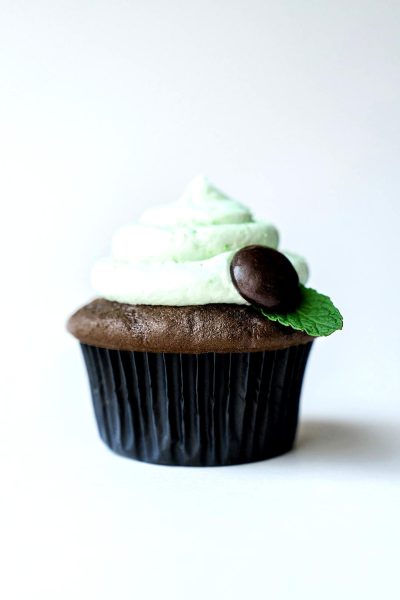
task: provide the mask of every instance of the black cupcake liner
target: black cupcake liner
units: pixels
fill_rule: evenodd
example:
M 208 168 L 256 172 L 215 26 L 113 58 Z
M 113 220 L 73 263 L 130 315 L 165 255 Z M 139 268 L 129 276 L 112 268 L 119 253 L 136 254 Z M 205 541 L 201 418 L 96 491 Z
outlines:
M 109 448 L 120 455 L 151 463 L 182 466 L 208 466 L 229 465 L 261 460 L 283 454 L 292 448 L 296 433 L 302 380 L 312 342 L 282 350 L 247 353 L 220 353 L 186 354 L 136 352 L 112 350 L 81 344 L 88 372 L 95 414 L 100 435 Z

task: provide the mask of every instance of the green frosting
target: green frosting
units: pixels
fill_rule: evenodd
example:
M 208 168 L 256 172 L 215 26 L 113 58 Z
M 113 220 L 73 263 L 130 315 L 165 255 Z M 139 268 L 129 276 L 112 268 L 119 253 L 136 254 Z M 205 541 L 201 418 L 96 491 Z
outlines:
M 261 309 L 262 314 L 271 321 L 276 321 L 285 326 L 289 326 L 296 330 L 301 330 L 314 337 L 321 336 L 328 336 L 337 330 L 343 329 L 343 318 L 339 311 L 334 305 L 328 296 L 322 295 L 315 290 L 304 286 L 300 286 L 302 298 L 301 303 L 295 311 L 281 314 L 273 313 L 268 313 Z

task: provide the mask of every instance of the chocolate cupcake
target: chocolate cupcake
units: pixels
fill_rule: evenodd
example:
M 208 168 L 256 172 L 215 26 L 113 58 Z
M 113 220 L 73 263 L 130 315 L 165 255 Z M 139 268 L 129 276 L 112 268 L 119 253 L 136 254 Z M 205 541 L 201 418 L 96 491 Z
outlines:
M 112 258 L 99 261 L 93 269 L 92 282 L 100 297 L 78 310 L 68 321 L 68 329 L 80 342 L 88 372 L 96 419 L 101 438 L 115 453 L 147 462 L 171 465 L 208 466 L 237 464 L 274 457 L 291 450 L 296 435 L 301 387 L 307 359 L 315 337 L 329 334 L 342 326 L 341 316 L 328 298 L 305 286 L 309 271 L 304 259 L 292 253 L 278 253 L 278 233 L 273 225 L 254 219 L 247 207 L 227 197 L 200 176 L 194 180 L 177 202 L 147 210 L 137 222 L 121 229 L 113 238 Z

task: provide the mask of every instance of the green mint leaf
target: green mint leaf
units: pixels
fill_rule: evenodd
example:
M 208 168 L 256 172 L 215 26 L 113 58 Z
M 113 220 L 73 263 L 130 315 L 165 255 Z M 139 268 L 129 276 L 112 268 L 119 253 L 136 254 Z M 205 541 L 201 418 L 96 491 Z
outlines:
M 268 313 L 261 309 L 262 314 L 271 321 L 276 321 L 285 326 L 289 326 L 296 330 L 301 330 L 314 337 L 324 336 L 328 336 L 337 330 L 342 329 L 343 325 L 343 319 L 339 311 L 334 305 L 328 296 L 323 295 L 312 289 L 301 286 L 302 301 L 295 311 L 281 314 L 275 313 Z

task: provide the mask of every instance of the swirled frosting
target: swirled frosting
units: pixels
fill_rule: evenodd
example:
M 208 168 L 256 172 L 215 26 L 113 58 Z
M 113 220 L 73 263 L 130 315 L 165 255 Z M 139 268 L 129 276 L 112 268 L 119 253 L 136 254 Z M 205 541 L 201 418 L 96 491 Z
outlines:
M 250 211 L 242 204 L 230 198 L 213 186 L 204 177 L 198 176 L 191 182 L 179 200 L 169 204 L 152 207 L 145 211 L 137 221 L 120 229 L 112 238 L 112 257 L 99 260 L 92 269 L 92 284 L 96 292 L 106 299 L 131 304 L 165 305 L 178 306 L 220 303 L 247 304 L 234 287 L 228 270 L 233 254 L 239 249 L 252 243 L 277 248 L 279 240 L 278 231 L 272 224 L 254 219 Z M 301 283 L 305 283 L 308 276 L 308 269 L 304 259 L 294 253 L 284 252 L 298 272 Z

